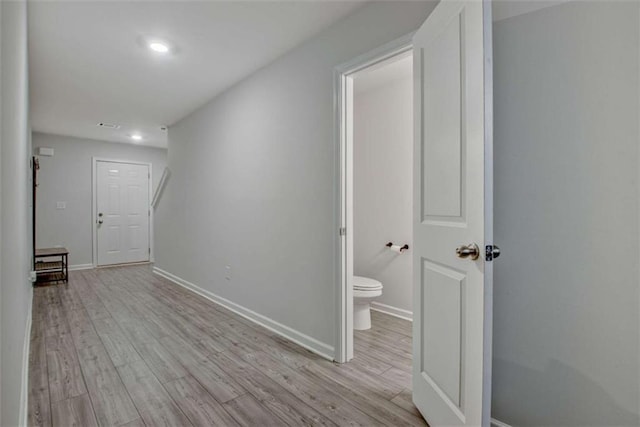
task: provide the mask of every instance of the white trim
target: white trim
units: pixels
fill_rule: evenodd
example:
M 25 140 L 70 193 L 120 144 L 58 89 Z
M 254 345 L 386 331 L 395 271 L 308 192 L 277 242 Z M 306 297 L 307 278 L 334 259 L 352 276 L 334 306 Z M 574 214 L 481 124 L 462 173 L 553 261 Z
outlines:
M 370 304 L 372 310 L 378 311 L 383 313 L 409 321 L 413 321 L 413 312 L 411 311 L 402 309 L 384 304 L 380 303 L 376 301 L 372 301 Z
M 345 124 L 351 122 L 353 93 L 353 74 L 411 50 L 413 33 L 411 33 L 370 51 L 336 67 L 334 71 L 334 139 L 337 153 L 335 167 L 337 192 L 336 192 L 338 211 L 336 216 L 339 228 L 336 232 L 336 251 L 337 255 L 335 284 L 336 294 L 335 304 L 337 316 L 336 327 L 335 360 L 343 364 L 353 358 L 353 290 L 348 284 L 348 277 L 352 275 L 352 264 L 347 261 L 353 258 L 353 240 L 351 236 L 353 223 L 351 196 L 353 188 L 352 166 L 352 133 Z M 346 233 L 339 233 L 340 229 L 345 229 Z
M 68 268 L 69 271 L 85 270 L 94 268 L 94 265 L 91 263 L 87 264 L 70 265 Z
M 154 194 L 152 199 L 151 206 L 155 209 L 160 198 L 164 190 L 164 188 L 171 174 L 170 168 L 165 167 L 162 175 Z
M 139 262 L 122 263 L 116 264 L 110 264 L 97 267 L 95 268 L 98 269 L 104 269 L 120 267 L 124 267 L 137 266 L 153 264 L 152 262 L 148 261 L 143 261 Z
M 25 330 L 25 334 L 23 346 L 22 369 L 22 379 L 20 399 L 19 426 L 27 426 L 28 414 L 29 369 L 31 333 L 32 319 L 33 295 L 33 288 L 31 287 L 29 294 L 29 300 Z
M 219 305 L 291 341 L 303 347 L 328 360 L 333 360 L 334 348 L 294 329 L 222 297 L 215 294 L 181 278 L 159 268 L 154 266 L 152 272 L 165 278 Z
M 494 149 L 493 144 L 494 140 L 493 89 L 493 27 L 492 12 L 493 4 L 492 0 L 482 0 L 483 34 L 483 59 L 484 67 L 483 71 L 484 101 L 483 111 L 484 143 L 484 245 L 494 245 Z M 482 338 L 483 344 L 482 379 L 482 421 L 483 425 L 491 422 L 491 411 L 493 352 L 493 300 L 494 278 L 493 262 L 484 262 L 484 293 L 483 334 Z
M 635 308 L 640 309 L 640 292 L 638 295 L 637 307 Z M 637 398 L 637 402 L 638 406 L 636 407 L 640 408 L 640 393 Z M 639 21 L 636 22 L 640 22 L 640 7 L 638 11 L 639 15 L 635 18 Z M 640 165 L 640 150 L 639 148 L 637 160 Z M 640 185 L 636 196 L 640 200 Z M 638 174 L 637 178 L 640 183 L 640 168 L 638 168 Z M 640 358 L 638 358 L 638 368 L 640 372 Z M 640 100 L 640 87 L 637 95 Z M 637 337 L 640 339 L 640 327 L 639 329 L 639 333 Z M 638 319 L 638 326 L 640 326 L 640 319 Z M 639 147 L 640 149 L 640 141 L 638 141 Z M 640 223 L 640 216 L 638 220 Z M 640 241 L 640 234 L 639 237 L 639 243 Z M 640 54 L 639 56 L 639 61 L 640 59 Z M 640 62 L 638 64 L 640 67 Z M 637 118 L 640 119 L 640 117 Z
M 502 422 L 493 418 L 491 418 L 491 426 L 494 427 L 511 427 L 509 424 Z
M 97 227 L 95 218 L 97 217 L 97 162 L 105 162 L 122 163 L 148 166 L 149 175 L 148 190 L 149 229 L 149 262 L 154 262 L 155 258 L 154 249 L 154 210 L 151 206 L 153 174 L 152 163 L 148 162 L 144 162 L 127 160 L 112 159 L 99 157 L 92 157 L 92 210 L 91 214 L 92 232 L 92 268 L 98 268 L 97 245 Z

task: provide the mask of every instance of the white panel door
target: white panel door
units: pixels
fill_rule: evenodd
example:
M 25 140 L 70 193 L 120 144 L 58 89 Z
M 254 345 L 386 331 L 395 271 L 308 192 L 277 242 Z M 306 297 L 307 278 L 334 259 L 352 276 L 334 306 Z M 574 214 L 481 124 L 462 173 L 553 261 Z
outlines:
M 413 396 L 415 404 L 431 426 L 452 425 L 490 425 L 492 282 L 490 262 L 485 259 L 485 246 L 492 242 L 492 127 L 490 2 L 442 0 L 414 37 L 415 164 L 414 189 L 414 248 Z
M 150 213 L 149 200 L 149 167 L 145 165 L 114 162 L 97 161 L 96 181 L 96 213 L 97 265 L 106 265 L 148 261 L 150 252 L 149 217 Z

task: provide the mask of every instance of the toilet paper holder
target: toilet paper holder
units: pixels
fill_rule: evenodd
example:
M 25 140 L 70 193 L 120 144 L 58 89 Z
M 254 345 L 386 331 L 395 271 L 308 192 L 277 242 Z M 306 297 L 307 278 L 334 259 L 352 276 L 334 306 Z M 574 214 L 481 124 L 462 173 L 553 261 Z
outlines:
M 407 244 L 402 245 L 404 246 L 394 245 L 393 242 L 388 242 L 385 246 L 392 250 L 393 250 L 400 253 L 404 252 L 404 251 L 409 249 L 409 245 Z

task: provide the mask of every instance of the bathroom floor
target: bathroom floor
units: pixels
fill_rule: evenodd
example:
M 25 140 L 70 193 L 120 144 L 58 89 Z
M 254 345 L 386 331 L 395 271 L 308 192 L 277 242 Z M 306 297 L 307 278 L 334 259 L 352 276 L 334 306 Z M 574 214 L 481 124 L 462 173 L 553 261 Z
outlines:
M 375 387 L 377 391 L 392 397 L 390 401 L 419 416 L 419 414 L 412 402 L 411 389 L 412 339 L 412 323 L 408 321 L 373 310 L 371 310 L 372 322 L 372 328 L 365 331 L 354 331 L 354 359 L 347 365 L 356 365 L 357 369 L 366 371 L 375 379 L 376 384 L 370 386 Z
M 57 426 L 81 425 L 86 426 L 221 425 L 225 426 L 246 425 L 280 426 L 285 425 L 426 425 L 411 402 L 410 379 L 411 347 L 410 323 L 374 311 L 372 330 L 355 333 L 356 358 L 349 363 L 341 365 L 330 362 L 177 285 L 151 273 L 149 265 L 70 272 L 68 284 L 35 288 L 29 366 L 28 425 Z

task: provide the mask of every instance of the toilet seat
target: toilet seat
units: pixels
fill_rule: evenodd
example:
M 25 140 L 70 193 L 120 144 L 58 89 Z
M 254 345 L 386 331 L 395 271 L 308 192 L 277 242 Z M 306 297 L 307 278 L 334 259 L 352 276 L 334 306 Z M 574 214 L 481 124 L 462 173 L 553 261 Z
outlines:
M 382 290 L 383 286 L 379 281 L 370 278 L 358 276 L 353 276 L 353 288 L 355 292 L 355 290 L 366 291 L 375 291 Z

